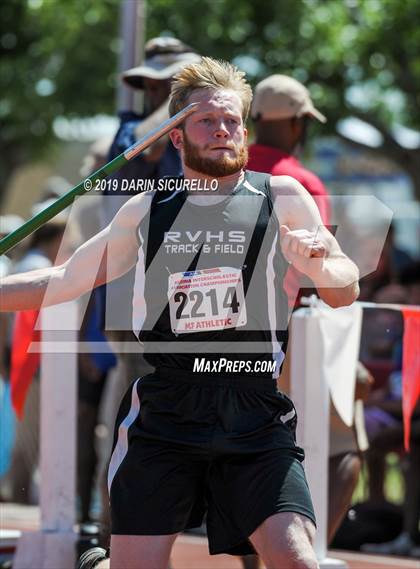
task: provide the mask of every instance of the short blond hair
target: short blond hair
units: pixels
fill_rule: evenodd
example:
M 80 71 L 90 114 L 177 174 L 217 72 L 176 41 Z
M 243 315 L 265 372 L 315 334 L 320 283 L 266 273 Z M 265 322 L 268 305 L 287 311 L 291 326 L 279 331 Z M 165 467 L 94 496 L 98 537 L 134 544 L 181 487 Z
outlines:
M 169 107 L 170 116 L 174 115 L 185 107 L 191 94 L 196 90 L 201 89 L 215 90 L 222 89 L 226 89 L 234 91 L 240 98 L 242 105 L 242 116 L 245 123 L 248 116 L 252 99 L 252 90 L 245 78 L 245 73 L 241 71 L 235 66 L 225 61 L 215 59 L 208 57 L 203 57 L 201 62 L 189 64 L 174 76 L 172 83 Z

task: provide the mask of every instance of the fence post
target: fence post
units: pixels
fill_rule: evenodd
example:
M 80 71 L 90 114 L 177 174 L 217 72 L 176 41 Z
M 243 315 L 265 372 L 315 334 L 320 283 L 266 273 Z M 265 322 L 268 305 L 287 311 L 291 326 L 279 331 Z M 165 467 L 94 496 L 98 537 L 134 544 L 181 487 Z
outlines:
M 318 326 L 319 310 L 315 308 L 302 308 L 293 313 L 291 331 L 291 396 L 296 407 L 298 416 L 297 443 L 305 449 L 305 471 L 310 489 L 317 520 L 317 529 L 314 547 L 321 569 L 330 567 L 347 568 L 347 564 L 343 561 L 327 557 L 328 497 L 328 465 L 329 443 L 329 395 L 328 386 L 322 374 L 322 358 L 323 342 Z
M 41 529 L 37 532 L 23 533 L 19 541 L 13 565 L 14 569 L 67 569 L 75 566 L 75 549 L 77 536 L 74 530 L 76 499 L 76 440 L 77 386 L 77 351 L 71 346 L 77 346 L 77 302 L 69 302 L 41 310 L 42 338 L 41 371 L 40 465 L 41 477 L 40 499 L 41 515 Z

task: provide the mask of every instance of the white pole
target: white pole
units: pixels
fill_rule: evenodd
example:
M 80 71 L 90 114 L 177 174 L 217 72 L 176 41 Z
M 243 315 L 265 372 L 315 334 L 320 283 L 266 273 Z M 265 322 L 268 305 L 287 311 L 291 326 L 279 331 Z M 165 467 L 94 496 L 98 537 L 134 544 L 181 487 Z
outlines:
M 69 353 L 56 353 L 51 348 L 56 340 L 77 344 L 77 302 L 70 302 L 41 310 L 42 342 L 49 342 L 48 351 L 41 351 L 41 417 L 40 426 L 41 486 L 40 495 L 41 517 L 41 531 L 24 533 L 19 541 L 13 565 L 14 569 L 67 569 L 75 565 L 75 545 L 77 536 L 74 531 L 76 496 L 76 427 L 77 383 L 77 354 L 73 351 Z
M 321 365 L 322 343 L 317 322 L 319 314 L 315 308 L 303 308 L 293 313 L 292 317 L 291 336 L 291 396 L 297 410 L 298 418 L 297 443 L 305 449 L 305 470 L 311 493 L 317 521 L 317 529 L 314 547 L 321 568 L 333 567 L 346 568 L 347 564 L 343 561 L 327 558 L 328 500 L 328 465 L 329 443 L 329 393 L 327 383 L 323 379 Z
M 77 405 L 77 355 L 73 353 L 42 353 L 41 408 L 41 490 L 40 494 L 41 514 L 41 526 L 43 531 L 72 532 L 75 522 L 76 486 L 76 427 Z M 70 302 L 44 309 L 42 313 L 42 337 L 45 342 L 53 342 L 59 333 L 61 341 L 68 341 L 73 343 L 77 342 L 77 303 Z M 54 328 L 62 322 L 66 323 L 67 331 L 57 332 Z
M 121 3 L 120 12 L 120 36 L 122 43 L 122 48 L 119 59 L 118 65 L 119 73 L 127 70 L 140 64 L 143 54 L 144 38 L 145 16 L 145 4 L 144 0 L 125 0 Z M 117 91 L 117 111 L 136 110 L 137 105 L 136 94 L 135 90 L 126 86 L 123 82 L 119 80 Z

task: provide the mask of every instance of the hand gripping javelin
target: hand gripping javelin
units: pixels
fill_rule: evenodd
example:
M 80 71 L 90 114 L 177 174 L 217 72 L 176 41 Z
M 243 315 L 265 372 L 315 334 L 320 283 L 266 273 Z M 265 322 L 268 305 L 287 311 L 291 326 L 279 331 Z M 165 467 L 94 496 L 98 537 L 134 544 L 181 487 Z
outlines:
M 191 103 L 172 117 L 168 119 L 144 136 L 122 153 L 74 187 L 52 204 L 27 221 L 16 230 L 12 232 L 0 241 L 0 255 L 4 254 L 33 232 L 38 229 L 71 204 L 76 196 L 85 194 L 92 188 L 97 180 L 102 179 L 115 172 L 164 135 L 177 126 L 197 109 L 198 103 Z M 86 183 L 88 179 L 91 183 Z

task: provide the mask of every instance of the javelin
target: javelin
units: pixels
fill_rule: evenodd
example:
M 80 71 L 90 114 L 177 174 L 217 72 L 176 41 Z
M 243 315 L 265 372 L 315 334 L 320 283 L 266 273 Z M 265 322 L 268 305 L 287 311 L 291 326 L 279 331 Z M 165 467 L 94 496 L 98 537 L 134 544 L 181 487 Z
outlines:
M 13 247 L 33 232 L 38 229 L 71 204 L 76 196 L 84 194 L 91 190 L 97 180 L 102 179 L 115 172 L 160 138 L 178 125 L 186 118 L 196 110 L 198 103 L 191 103 L 172 117 L 168 119 L 141 138 L 124 152 L 93 173 L 87 178 L 74 187 L 52 204 L 26 222 L 16 230 L 0 240 L 0 255 L 4 254 Z

